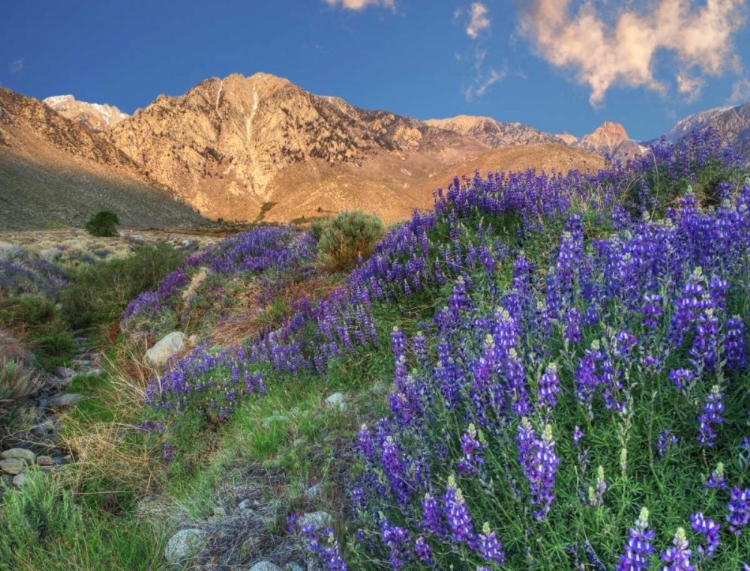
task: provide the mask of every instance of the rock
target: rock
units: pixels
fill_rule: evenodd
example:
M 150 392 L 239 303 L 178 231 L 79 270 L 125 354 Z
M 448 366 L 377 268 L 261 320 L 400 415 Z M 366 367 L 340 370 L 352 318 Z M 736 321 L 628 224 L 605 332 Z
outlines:
M 55 374 L 59 377 L 63 379 L 68 379 L 73 377 L 76 373 L 74 370 L 67 367 L 62 366 L 58 366 L 55 370 Z
M 184 350 L 187 339 L 183 332 L 175 331 L 167 335 L 158 342 L 146 352 L 144 359 L 150 363 L 156 365 L 163 365 L 173 356 Z
M 55 463 L 52 457 L 48 456 L 40 456 L 36 458 L 37 462 L 37 466 L 51 466 L 55 465 Z
M 325 401 L 327 407 L 332 408 L 336 408 L 341 411 L 347 410 L 346 409 L 345 397 L 340 391 L 329 396 Z
M 55 431 L 55 423 L 53 419 L 48 419 L 34 426 L 31 430 L 32 434 L 37 437 L 41 437 L 45 436 L 49 432 Z
M 295 562 L 287 562 L 284 567 L 282 571 L 305 571 L 303 567 L 299 564 Z
M 20 487 L 28 483 L 28 478 L 26 474 L 24 473 L 19 473 L 13 478 L 12 483 L 14 485 L 18 487 Z
M 44 400 L 40 400 L 40 406 L 45 406 L 49 408 L 62 408 L 70 406 L 86 398 L 85 396 L 74 393 L 70 393 L 57 396 Z
M 24 460 L 30 463 L 34 462 L 37 456 L 31 451 L 26 449 L 20 448 L 13 448 L 0 453 L 0 459 L 15 459 Z
M 226 516 L 226 510 L 222 507 L 215 507 L 213 510 L 213 516 L 217 518 L 222 518 Z
M 51 247 L 41 251 L 39 255 L 43 259 L 48 262 L 53 262 L 59 259 L 62 255 L 62 251 L 55 247 Z
M 268 561 L 262 561 L 255 564 L 248 568 L 248 571 L 282 571 L 282 569 L 276 565 Z
M 321 485 L 319 483 L 308 488 L 304 493 L 304 497 L 309 501 L 311 501 L 319 497 L 322 491 Z
M 332 524 L 332 517 L 326 511 L 316 511 L 318 512 L 307 513 L 301 516 L 298 520 L 298 525 L 300 529 L 306 527 L 312 526 L 316 530 L 324 528 Z
M 177 564 L 193 557 L 202 549 L 206 539 L 206 532 L 199 529 L 183 529 L 174 534 L 170 539 L 165 550 L 165 557 L 169 563 Z
M 8 458 L 10 459 L 0 460 L 0 471 L 13 475 L 18 474 L 22 472 L 24 468 L 24 461 L 16 458 Z
M 382 383 L 377 383 L 372 386 L 370 390 L 372 394 L 378 395 L 382 395 L 387 393 L 387 387 Z
M 239 503 L 237 507 L 241 510 L 250 510 L 254 507 L 252 502 L 248 499 L 244 499 Z
M 285 415 L 271 415 L 273 416 L 265 417 L 262 421 L 263 427 L 267 427 L 274 423 L 286 423 L 291 419 Z
M 100 368 L 93 368 L 87 372 L 88 375 L 95 378 L 101 378 L 104 374 L 103 370 Z

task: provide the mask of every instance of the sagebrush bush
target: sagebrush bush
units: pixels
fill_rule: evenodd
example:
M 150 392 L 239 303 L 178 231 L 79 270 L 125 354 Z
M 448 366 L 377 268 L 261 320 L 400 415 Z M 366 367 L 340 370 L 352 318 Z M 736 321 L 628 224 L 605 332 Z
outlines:
M 96 214 L 85 224 L 85 228 L 89 234 L 99 237 L 113 237 L 118 235 L 116 225 L 120 223 L 117 215 L 110 211 L 101 211 Z
M 373 253 L 376 242 L 384 235 L 384 227 L 381 220 L 377 216 L 359 211 L 343 212 L 325 224 L 313 224 L 313 235 L 319 235 L 318 248 L 318 261 L 323 268 L 329 271 L 349 271 L 353 269 L 360 259 L 367 259 Z

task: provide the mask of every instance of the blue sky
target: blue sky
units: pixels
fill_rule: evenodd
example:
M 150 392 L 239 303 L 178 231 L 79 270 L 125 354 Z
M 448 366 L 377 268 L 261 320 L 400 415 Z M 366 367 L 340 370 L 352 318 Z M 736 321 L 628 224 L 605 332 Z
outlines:
M 747 22 L 748 0 L 625 0 L 485 0 L 481 2 L 442 0 L 126 0 L 74 0 L 68 1 L 5 2 L 0 12 L 0 85 L 37 98 L 70 93 L 80 100 L 115 105 L 129 113 L 152 102 L 159 94 L 180 95 L 205 78 L 262 71 L 287 78 L 313 93 L 338 96 L 361 108 L 386 110 L 423 119 L 467 114 L 492 116 L 500 121 L 518 121 L 552 133 L 566 131 L 580 137 L 606 120 L 622 122 L 633 139 L 647 140 L 662 134 L 679 118 L 696 111 L 750 100 L 750 31 Z

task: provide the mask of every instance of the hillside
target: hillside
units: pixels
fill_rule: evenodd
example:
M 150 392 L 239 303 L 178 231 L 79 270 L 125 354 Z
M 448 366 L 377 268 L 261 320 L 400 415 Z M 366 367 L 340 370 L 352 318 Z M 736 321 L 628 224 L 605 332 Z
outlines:
M 688 138 L 692 131 L 712 128 L 723 142 L 731 144 L 735 151 L 739 153 L 746 165 L 750 167 L 750 102 L 743 105 L 716 108 L 691 115 L 680 120 L 663 136 L 670 144 L 678 144 Z
M 0 204 L 0 230 L 12 230 L 71 226 L 80 226 L 97 211 L 107 209 L 117 212 L 123 225 L 132 227 L 192 225 L 206 223 L 204 219 L 187 205 L 178 201 L 169 189 L 150 180 L 134 162 L 105 139 L 61 115 L 37 100 L 0 88 Z

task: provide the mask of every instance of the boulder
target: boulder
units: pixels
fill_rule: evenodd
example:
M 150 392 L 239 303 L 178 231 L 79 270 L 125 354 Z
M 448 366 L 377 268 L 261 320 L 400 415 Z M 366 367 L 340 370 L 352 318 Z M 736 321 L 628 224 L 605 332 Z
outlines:
M 86 398 L 85 396 L 74 393 L 70 393 L 66 394 L 60 395 L 44 400 L 40 400 L 40 406 L 45 406 L 49 408 L 63 408 L 68 407 Z
M 144 357 L 146 361 L 154 365 L 164 365 L 169 359 L 185 349 L 187 339 L 184 333 L 176 331 L 168 334 L 147 351 Z
M 332 523 L 332 519 L 331 515 L 324 511 L 318 511 L 316 512 L 306 513 L 299 518 L 297 523 L 300 529 L 311 526 L 313 529 L 318 530 L 330 526 Z
M 13 458 L 26 461 L 32 464 L 35 460 L 36 456 L 32 451 L 26 449 L 20 448 L 11 448 L 13 449 L 6 450 L 0 453 L 0 459 L 9 459 Z
M 338 392 L 331 395 L 325 400 L 326 406 L 330 408 L 334 408 L 342 411 L 346 410 L 345 398 L 343 394 Z
M 8 458 L 10 459 L 0 460 L 0 472 L 4 472 L 8 474 L 14 475 L 18 474 L 22 472 L 24 468 L 24 461 L 16 458 Z
M 12 483 L 15 486 L 20 487 L 26 485 L 28 482 L 28 478 L 26 474 L 24 473 L 19 473 L 13 478 Z
M 178 564 L 192 558 L 202 549 L 206 539 L 206 532 L 199 529 L 183 529 L 174 534 L 170 539 L 165 550 L 165 557 L 167 561 L 173 564 Z
M 282 571 L 282 569 L 276 565 L 268 561 L 262 561 L 255 564 L 248 568 L 248 571 Z

